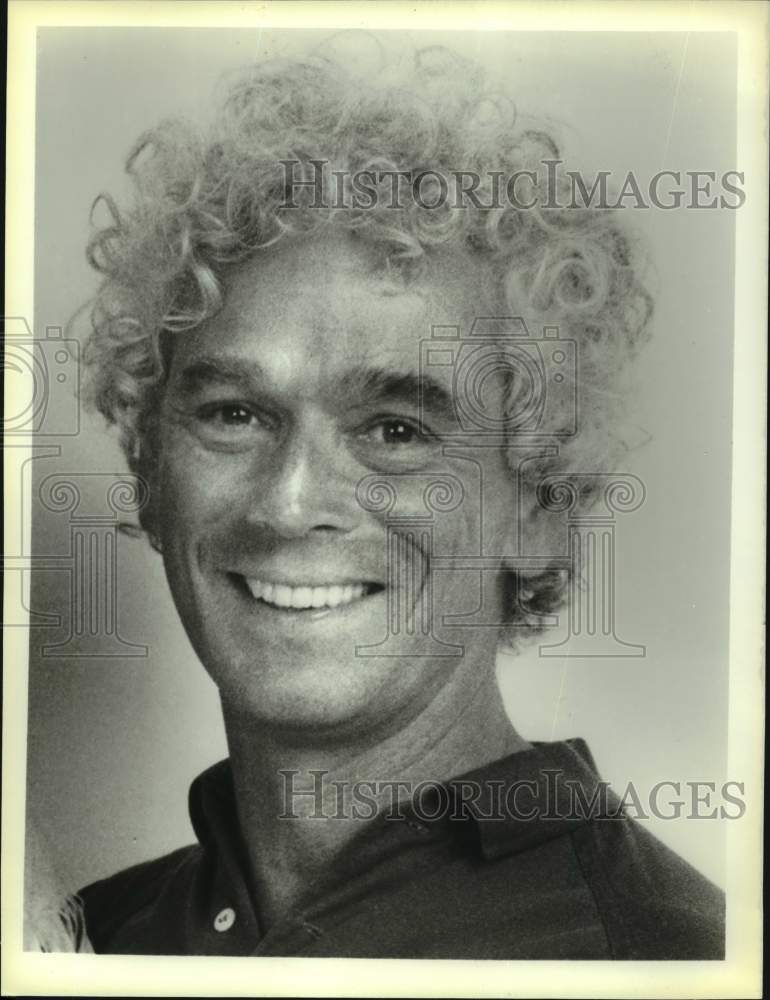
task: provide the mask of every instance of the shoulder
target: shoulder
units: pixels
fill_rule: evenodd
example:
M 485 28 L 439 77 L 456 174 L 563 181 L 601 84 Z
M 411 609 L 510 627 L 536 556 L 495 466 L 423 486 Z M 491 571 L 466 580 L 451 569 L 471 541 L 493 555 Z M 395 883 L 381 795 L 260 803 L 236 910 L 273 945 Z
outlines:
M 161 857 L 137 864 L 84 887 L 77 893 L 83 903 L 87 932 L 95 952 L 113 951 L 116 938 L 128 926 L 157 906 L 163 897 L 168 895 L 175 885 L 187 884 L 199 860 L 201 852 L 199 845 L 190 845 L 176 850 Z
M 638 959 L 724 959 L 724 893 L 682 858 L 656 838 L 637 821 L 622 816 L 616 819 L 594 818 L 573 833 L 573 843 L 585 876 L 593 893 L 615 958 Z

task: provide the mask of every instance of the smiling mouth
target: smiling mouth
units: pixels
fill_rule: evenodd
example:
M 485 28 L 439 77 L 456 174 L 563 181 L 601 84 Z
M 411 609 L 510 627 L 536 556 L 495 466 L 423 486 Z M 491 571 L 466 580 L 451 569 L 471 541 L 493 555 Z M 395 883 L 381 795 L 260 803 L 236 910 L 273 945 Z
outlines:
M 294 586 L 265 582 L 255 578 L 242 577 L 242 579 L 252 597 L 256 600 L 274 609 L 285 611 L 322 611 L 350 605 L 384 589 L 383 585 L 366 582 L 342 585 L 332 584 L 318 586 L 312 585 Z

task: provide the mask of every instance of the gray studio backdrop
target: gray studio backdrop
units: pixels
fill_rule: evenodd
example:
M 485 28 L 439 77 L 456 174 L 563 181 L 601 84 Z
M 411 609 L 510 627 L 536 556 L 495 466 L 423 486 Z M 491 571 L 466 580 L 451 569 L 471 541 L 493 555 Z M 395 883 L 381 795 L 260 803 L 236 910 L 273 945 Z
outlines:
M 500 680 L 511 718 L 526 738 L 547 740 L 579 735 L 588 739 L 603 775 L 621 790 L 632 780 L 644 792 L 657 782 L 741 779 L 726 772 L 727 735 L 731 390 L 735 211 L 633 211 L 648 243 L 657 278 L 655 337 L 639 366 L 638 444 L 623 468 L 639 476 L 648 490 L 641 509 L 617 520 L 617 630 L 622 639 L 647 646 L 644 658 L 540 658 L 536 646 L 519 656 L 500 655 Z M 47 833 L 62 877 L 69 889 L 192 840 L 185 804 L 189 782 L 201 769 L 227 753 L 216 692 L 189 646 L 167 593 L 161 562 L 143 541 L 114 536 L 115 504 L 131 505 L 108 490 L 125 467 L 118 447 L 99 419 L 80 411 L 69 389 L 78 374 L 72 362 L 56 360 L 56 329 L 46 340 L 51 394 L 39 441 L 45 447 L 25 471 L 23 484 L 32 494 L 32 609 L 42 615 L 30 641 L 28 807 Z M 254 56 L 302 48 L 311 33 L 180 29 L 44 29 L 38 37 L 34 333 L 43 341 L 91 295 L 97 281 L 84 260 L 89 208 L 98 191 L 124 192 L 123 159 L 138 133 L 166 115 L 208 108 L 215 81 Z M 408 36 L 413 45 L 442 43 L 478 57 L 510 85 L 520 110 L 556 119 L 578 161 L 622 178 L 631 169 L 647 179 L 661 169 L 727 171 L 735 167 L 735 44 L 730 35 L 578 33 L 443 33 Z M 112 639 L 96 658 L 88 635 L 71 642 L 74 544 L 83 559 L 118 560 Z M 652 830 L 717 882 L 723 882 L 724 821 L 711 820 L 650 821 Z M 62 494 L 61 480 L 75 481 L 78 498 Z

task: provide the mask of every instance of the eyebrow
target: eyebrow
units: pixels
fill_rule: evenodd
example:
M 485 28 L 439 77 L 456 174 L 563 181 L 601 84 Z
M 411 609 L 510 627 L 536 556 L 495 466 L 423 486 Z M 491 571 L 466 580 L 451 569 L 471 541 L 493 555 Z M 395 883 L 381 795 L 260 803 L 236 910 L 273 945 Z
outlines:
M 356 366 L 344 373 L 335 387 L 335 394 L 358 405 L 362 401 L 369 403 L 400 402 L 429 411 L 438 416 L 453 420 L 455 416 L 455 404 L 452 392 L 432 377 L 414 372 L 375 367 Z M 266 385 L 268 381 L 265 371 L 258 363 L 233 357 L 202 357 L 183 368 L 179 378 L 179 388 L 184 392 L 193 392 L 212 383 L 223 382 Z
M 237 358 L 223 357 L 211 358 L 203 357 L 184 367 L 179 377 L 180 388 L 184 391 L 193 391 L 212 383 L 229 381 L 242 383 L 261 382 L 265 379 L 263 370 L 257 363 L 241 361 Z
M 345 373 L 340 381 L 340 391 L 349 398 L 366 400 L 368 402 L 401 402 L 428 410 L 438 415 L 453 419 L 455 415 L 455 405 L 452 393 L 432 377 L 421 374 L 380 368 L 360 368 L 356 367 Z

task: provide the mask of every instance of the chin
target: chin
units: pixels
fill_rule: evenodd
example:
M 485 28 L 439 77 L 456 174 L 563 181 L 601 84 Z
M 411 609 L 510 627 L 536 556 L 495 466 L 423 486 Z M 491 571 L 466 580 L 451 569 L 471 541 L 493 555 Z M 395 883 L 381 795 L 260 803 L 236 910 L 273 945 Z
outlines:
M 300 667 L 296 662 L 283 668 L 274 664 L 232 670 L 232 663 L 208 671 L 218 688 L 226 716 L 250 720 L 263 726 L 310 731 L 317 735 L 350 732 L 380 723 L 389 706 L 385 705 L 384 689 L 390 687 L 392 696 L 393 681 L 385 673 L 391 665 L 371 660 L 364 666 L 361 659 L 353 657 L 350 662 L 341 662 L 339 657 L 331 660 L 316 659 Z

